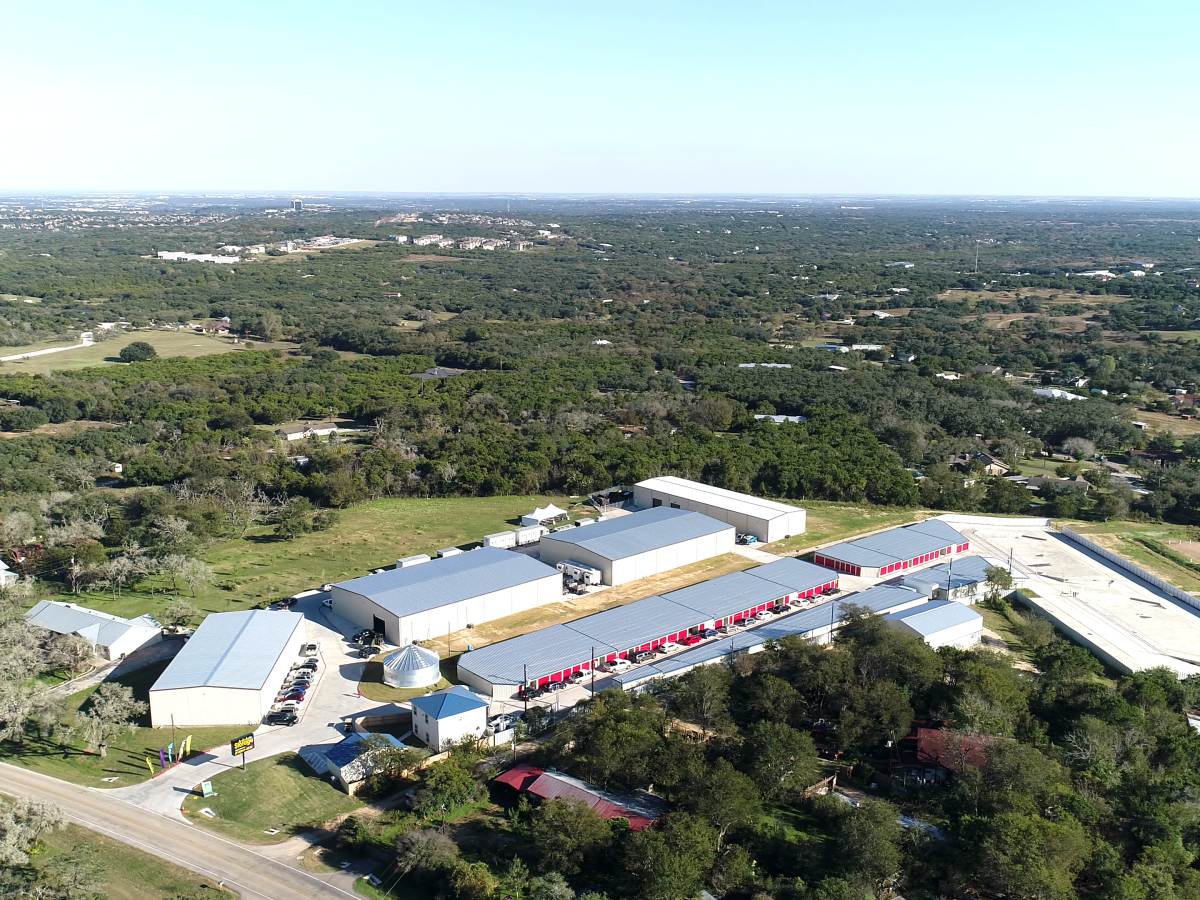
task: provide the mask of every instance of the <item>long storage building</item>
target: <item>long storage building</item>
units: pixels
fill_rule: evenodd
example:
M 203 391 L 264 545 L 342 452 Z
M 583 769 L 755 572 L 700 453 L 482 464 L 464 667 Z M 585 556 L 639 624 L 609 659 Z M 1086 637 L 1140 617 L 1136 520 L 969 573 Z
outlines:
M 633 491 L 634 503 L 641 508 L 667 507 L 698 512 L 734 526 L 737 532 L 752 534 L 760 541 L 769 542 L 804 533 L 806 526 L 806 511 L 802 508 L 673 476 L 662 476 L 641 481 L 635 485 Z
M 426 640 L 562 599 L 563 583 L 562 573 L 524 554 L 496 548 L 483 547 L 461 554 L 376 573 L 331 586 L 332 611 L 352 623 L 384 635 L 389 643 L 400 645 Z
M 969 550 L 970 544 L 967 538 L 942 520 L 932 519 L 922 522 L 895 528 L 821 549 L 814 554 L 814 563 L 851 575 L 874 578 L 908 570 L 932 561 L 947 558 Z
M 282 611 L 254 610 L 212 614 L 207 617 L 151 687 L 149 694 L 151 720 L 153 727 L 258 724 L 269 710 L 281 683 L 300 653 L 305 637 L 305 619 L 301 614 Z
M 551 681 L 561 681 L 600 664 L 652 650 L 669 641 L 676 642 L 705 629 L 743 621 L 777 605 L 809 601 L 837 587 L 837 576 L 828 570 L 793 558 L 786 558 L 661 595 L 655 595 L 570 622 L 546 628 L 463 654 L 458 663 L 459 678 L 478 692 L 495 697 L 511 697 L 523 683 L 541 687 Z
M 599 570 L 603 584 L 617 585 L 663 572 L 731 551 L 735 545 L 735 530 L 733 526 L 699 513 L 667 507 L 658 507 L 563 531 L 552 532 L 542 538 L 539 549 L 540 560 L 551 565 L 573 562 Z

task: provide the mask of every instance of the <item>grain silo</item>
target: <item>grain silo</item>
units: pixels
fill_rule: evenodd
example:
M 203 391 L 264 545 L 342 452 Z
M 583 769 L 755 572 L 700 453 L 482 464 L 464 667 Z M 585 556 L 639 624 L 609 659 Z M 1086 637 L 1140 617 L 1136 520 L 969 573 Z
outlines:
M 440 679 L 439 657 L 432 651 L 414 644 L 409 644 L 389 654 L 383 661 L 383 681 L 388 685 L 399 688 L 418 688 L 436 685 Z

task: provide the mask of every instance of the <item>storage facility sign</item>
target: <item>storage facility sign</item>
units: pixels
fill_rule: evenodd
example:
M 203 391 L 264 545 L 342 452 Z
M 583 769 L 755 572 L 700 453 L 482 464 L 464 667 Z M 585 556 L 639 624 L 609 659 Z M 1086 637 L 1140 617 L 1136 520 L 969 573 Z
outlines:
M 232 755 L 240 755 L 254 749 L 255 744 L 254 735 L 251 733 L 233 739 L 230 743 Z

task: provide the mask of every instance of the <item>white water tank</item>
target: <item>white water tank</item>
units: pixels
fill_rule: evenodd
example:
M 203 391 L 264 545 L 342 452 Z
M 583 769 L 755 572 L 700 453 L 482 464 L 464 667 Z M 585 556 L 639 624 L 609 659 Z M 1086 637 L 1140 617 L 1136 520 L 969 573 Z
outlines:
M 383 681 L 389 686 L 406 689 L 432 686 L 438 683 L 441 676 L 438 655 L 432 651 L 411 643 L 391 653 L 383 661 Z

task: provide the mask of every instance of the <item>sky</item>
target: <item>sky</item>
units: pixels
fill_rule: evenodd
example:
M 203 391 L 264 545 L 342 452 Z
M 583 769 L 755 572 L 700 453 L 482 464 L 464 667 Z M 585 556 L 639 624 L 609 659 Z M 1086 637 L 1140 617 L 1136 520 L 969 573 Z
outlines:
M 260 0 L 243 4 L 0 0 L 5 41 L 0 90 L 0 190 L 579 193 L 902 194 L 1200 197 L 1200 5 L 1191 0 L 1006 0 L 999 2 L 861 0 L 568 2 L 356 0 L 352 3 Z

